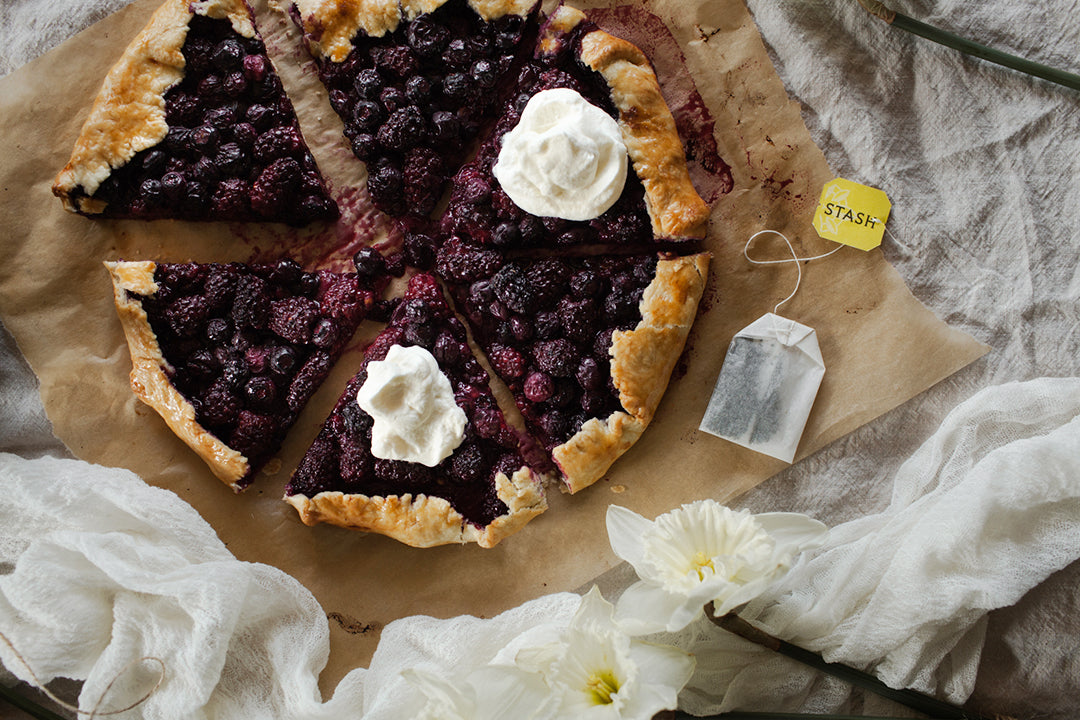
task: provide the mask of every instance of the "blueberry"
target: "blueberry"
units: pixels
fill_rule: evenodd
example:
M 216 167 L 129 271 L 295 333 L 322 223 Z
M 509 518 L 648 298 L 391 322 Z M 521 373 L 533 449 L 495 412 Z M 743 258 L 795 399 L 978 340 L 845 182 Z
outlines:
M 431 92 L 432 88 L 431 83 L 428 79 L 420 75 L 416 75 L 408 79 L 405 85 L 405 93 L 409 100 L 418 105 L 422 105 L 430 99 Z
M 484 59 L 475 61 L 470 70 L 470 75 L 473 81 L 482 88 L 490 88 L 494 86 L 498 78 L 498 69 L 495 63 Z
M 472 93 L 473 89 L 472 82 L 469 76 L 464 73 L 457 72 L 448 74 L 444 79 L 442 83 L 442 88 L 443 92 L 446 96 L 455 100 L 464 100 Z
M 448 44 L 442 55 L 442 59 L 449 65 L 458 67 L 467 65 L 471 61 L 472 57 L 463 39 L 453 39 Z
M 388 112 L 391 113 L 409 104 L 405 92 L 393 86 L 390 86 L 383 89 L 379 96 L 379 100 Z
M 239 98 L 248 90 L 248 80 L 243 72 L 230 72 L 226 77 L 223 86 L 224 93 L 231 98 Z
M 450 33 L 445 27 L 424 16 L 420 16 L 411 22 L 406 31 L 406 38 L 411 48 L 419 55 L 426 57 L 432 57 L 442 52 L 450 42 Z
M 277 346 L 270 351 L 268 359 L 268 366 L 271 372 L 280 376 L 287 377 L 295 370 L 298 364 L 298 357 L 294 349 L 286 344 L 282 346 Z
M 245 154 L 238 144 L 234 143 L 226 143 L 220 147 L 214 161 L 215 165 L 224 173 L 228 175 L 239 175 L 243 173 L 247 164 Z
M 534 371 L 527 376 L 524 385 L 524 392 L 527 398 L 533 402 L 542 402 L 550 398 L 554 390 L 554 384 L 551 377 L 541 372 Z
M 215 99 L 221 95 L 223 88 L 223 84 L 220 78 L 215 75 L 208 75 L 201 80 L 198 85 L 198 95 L 205 99 Z
M 228 38 L 219 43 L 211 55 L 211 61 L 215 67 L 223 72 L 241 67 L 244 59 L 244 51 L 239 42 L 232 38 Z
M 220 135 L 216 128 L 211 125 L 202 125 L 192 131 L 191 140 L 196 150 L 205 155 L 213 153 L 217 148 Z
M 321 318 L 315 325 L 312 331 L 311 337 L 311 341 L 315 346 L 325 350 L 334 346 L 340 338 L 340 332 L 338 326 L 331 320 L 327 318 Z
M 361 100 L 354 107 L 352 117 L 353 122 L 357 128 L 363 131 L 369 131 L 378 128 L 385 118 L 385 115 L 381 106 L 376 102 L 369 100 Z
M 148 178 L 141 183 L 139 191 L 139 195 L 150 205 L 155 205 L 161 200 L 163 193 L 161 182 L 152 178 Z
M 447 111 L 436 111 L 431 117 L 434 139 L 442 143 L 449 143 L 456 142 L 460 138 L 462 131 L 460 120 L 452 113 Z
M 162 172 L 165 167 L 167 158 L 164 152 L 154 149 L 147 152 L 142 159 L 142 164 L 143 170 L 152 175 L 156 175 Z
M 369 247 L 363 247 L 353 257 L 353 261 L 356 268 L 357 275 L 362 278 L 368 280 L 372 280 L 386 273 L 386 262 L 382 254 L 373 248 Z
M 351 140 L 351 146 L 354 153 L 358 159 L 366 162 L 374 158 L 380 149 L 378 142 L 373 134 L 367 133 L 361 133 L 353 136 Z
M 174 172 L 168 172 L 162 177 L 161 184 L 162 191 L 165 196 L 170 199 L 177 199 L 182 196 L 187 184 L 184 178 L 180 173 Z
M 244 386 L 244 395 L 250 405 L 257 409 L 269 409 L 272 405 L 276 396 L 276 387 L 272 379 L 265 376 L 260 375 L 250 378 Z

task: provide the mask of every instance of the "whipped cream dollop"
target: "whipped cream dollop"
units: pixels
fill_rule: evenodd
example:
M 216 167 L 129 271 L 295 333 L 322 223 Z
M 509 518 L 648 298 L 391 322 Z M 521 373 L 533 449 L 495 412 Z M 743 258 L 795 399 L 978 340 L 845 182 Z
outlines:
M 357 392 L 357 404 L 374 419 L 372 431 L 372 454 L 377 458 L 415 462 L 432 468 L 451 454 L 462 442 L 466 420 L 465 412 L 456 404 L 449 379 L 441 372 L 435 359 L 426 349 L 416 346 L 405 347 L 393 345 L 383 360 L 370 362 L 367 367 L 368 377 Z
M 589 220 L 599 216 L 614 204 L 622 192 L 627 172 L 627 153 L 617 121 L 572 89 L 558 88 L 539 92 L 529 100 L 517 125 L 503 136 L 500 152 L 493 173 L 511 200 L 528 213 L 543 217 L 556 217 L 568 220 Z

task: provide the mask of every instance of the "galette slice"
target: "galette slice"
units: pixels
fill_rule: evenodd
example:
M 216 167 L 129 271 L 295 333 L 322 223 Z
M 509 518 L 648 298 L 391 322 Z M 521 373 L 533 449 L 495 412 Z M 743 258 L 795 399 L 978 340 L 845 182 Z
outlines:
M 161 415 L 173 432 L 205 460 L 216 476 L 239 492 L 250 484 L 259 469 L 274 455 L 302 408 L 324 380 L 384 284 L 384 278 L 322 271 L 308 273 L 290 259 L 271 265 L 120 262 L 105 262 L 114 283 L 114 300 L 132 356 L 131 386 L 138 397 Z
M 519 436 L 508 426 L 488 385 L 488 377 L 467 344 L 466 330 L 450 309 L 434 276 L 427 274 L 414 275 L 389 324 L 369 348 L 358 374 L 352 379 L 287 486 L 285 500 L 295 507 L 304 523 L 311 525 L 321 522 L 383 534 L 415 547 L 471 542 L 490 548 L 547 508 L 539 478 L 523 459 Z
M 594 483 L 638 439 L 654 415 L 691 328 L 706 280 L 709 254 L 674 257 L 645 254 L 621 256 L 501 260 L 496 252 L 449 244 L 442 249 L 438 264 L 456 266 L 455 275 L 473 272 L 466 282 L 451 283 L 451 296 L 468 320 L 494 371 L 509 386 L 529 430 L 546 449 L 571 493 Z
M 57 177 L 52 188 L 68 210 L 92 217 L 237 221 L 276 221 L 297 226 L 338 217 L 338 210 L 304 140 L 292 105 L 273 67 L 244 0 L 166 0 L 109 73 L 76 142 L 70 161 Z
M 346 136 L 356 156 L 367 164 L 369 193 L 376 207 L 394 217 L 421 217 L 429 215 L 442 195 L 445 181 L 466 157 L 480 128 L 496 113 L 523 56 L 531 50 L 535 38 L 539 3 L 535 0 L 359 0 L 345 4 L 336 0 L 293 0 L 286 10 L 302 29 L 333 107 L 344 123 Z
M 542 28 L 534 57 L 521 69 L 512 97 L 493 130 L 482 143 L 476 156 L 453 177 L 451 198 L 442 222 L 442 237 L 455 236 L 468 243 L 504 249 L 596 245 L 638 247 L 656 241 L 677 241 L 703 237 L 709 210 L 690 182 L 684 149 L 650 63 L 637 46 L 598 29 L 582 12 L 561 5 Z

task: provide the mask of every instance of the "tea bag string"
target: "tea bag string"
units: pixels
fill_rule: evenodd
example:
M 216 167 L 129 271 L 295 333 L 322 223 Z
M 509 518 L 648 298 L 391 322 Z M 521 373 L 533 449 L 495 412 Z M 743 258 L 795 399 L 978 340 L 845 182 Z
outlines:
M 830 256 L 845 247 L 839 243 L 836 248 L 826 253 L 811 257 L 802 258 L 798 257 L 791 242 L 784 233 L 770 229 L 765 229 L 756 232 L 750 236 L 744 247 L 744 255 L 751 264 L 760 265 L 765 265 L 795 263 L 797 270 L 797 279 L 795 287 L 791 293 L 774 307 L 773 311 L 775 315 L 780 307 L 794 297 L 801 284 L 802 274 L 801 263 L 824 258 Z M 767 260 L 758 260 L 749 256 L 749 248 L 755 239 L 764 234 L 772 234 L 778 236 L 784 240 L 791 254 L 791 259 Z
M 49 690 L 39 679 L 25 658 L 14 646 L 8 637 L 0 631 L 0 639 L 11 651 L 29 674 L 33 685 L 56 704 L 78 715 L 88 715 L 90 720 L 94 718 L 121 714 L 133 709 L 146 701 L 161 685 L 165 679 L 165 664 L 162 659 L 154 656 L 144 656 L 128 662 L 110 681 L 90 711 L 85 711 L 62 700 Z M 139 699 L 125 707 L 115 710 L 101 712 L 100 707 L 115 683 L 126 673 L 136 665 L 145 661 L 155 662 L 159 667 L 159 676 L 156 684 Z

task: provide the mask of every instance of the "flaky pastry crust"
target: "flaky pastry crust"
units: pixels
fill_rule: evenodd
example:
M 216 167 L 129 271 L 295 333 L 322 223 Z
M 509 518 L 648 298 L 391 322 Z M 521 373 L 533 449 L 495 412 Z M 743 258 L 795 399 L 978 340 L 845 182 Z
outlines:
M 55 179 L 52 190 L 68 210 L 85 214 L 100 214 L 106 206 L 104 201 L 90 197 L 113 170 L 126 164 L 135 154 L 158 144 L 167 136 L 168 128 L 165 117 L 165 93 L 184 78 L 185 61 L 181 51 L 194 13 L 218 19 L 229 19 L 236 31 L 247 38 L 256 35 L 250 14 L 243 0 L 208 0 L 201 2 L 186 0 L 165 0 L 146 26 L 129 45 L 108 74 L 77 139 L 70 160 Z
M 643 318 L 633 330 L 614 332 L 609 352 L 611 359 L 611 377 L 619 394 L 623 410 L 614 412 L 605 420 L 592 418 L 570 439 L 553 449 L 552 456 L 562 473 L 568 490 L 573 493 L 591 485 L 602 476 L 616 459 L 633 445 L 651 421 L 684 346 L 695 317 L 707 278 L 710 253 L 700 253 L 695 255 L 659 260 L 654 278 L 646 289 L 639 307 Z
M 246 457 L 228 446 L 200 425 L 195 418 L 195 408 L 170 382 L 166 373 L 172 368 L 162 354 L 158 341 L 140 301 L 132 295 L 150 296 L 157 292 L 158 287 L 154 279 L 156 264 L 150 261 L 136 262 L 104 262 L 114 284 L 114 302 L 125 334 L 132 360 L 131 387 L 138 398 L 158 412 L 172 431 L 201 457 L 217 477 L 238 492 L 243 488 L 237 482 L 249 472 L 250 466 Z
M 509 478 L 501 472 L 496 475 L 497 496 L 507 505 L 508 511 L 483 528 L 470 523 L 443 498 L 424 495 L 413 496 L 409 494 L 383 497 L 338 492 L 321 492 L 310 498 L 301 494 L 285 496 L 284 500 L 294 507 L 305 524 L 314 525 L 320 522 L 382 534 L 414 547 L 422 548 L 448 544 L 476 542 L 481 547 L 490 548 L 517 531 L 547 508 L 540 484 L 530 468 L 522 467 Z
M 646 55 L 632 43 L 599 30 L 592 30 L 581 37 L 580 60 L 604 79 L 619 116 L 618 120 L 622 137 L 635 172 L 642 182 L 654 235 L 660 238 L 704 237 L 710 210 L 691 184 L 684 150 L 672 115 L 662 95 L 657 77 Z M 586 20 L 585 14 L 573 8 L 561 5 L 549 19 L 540 42 L 540 52 L 553 52 L 561 37 Z

